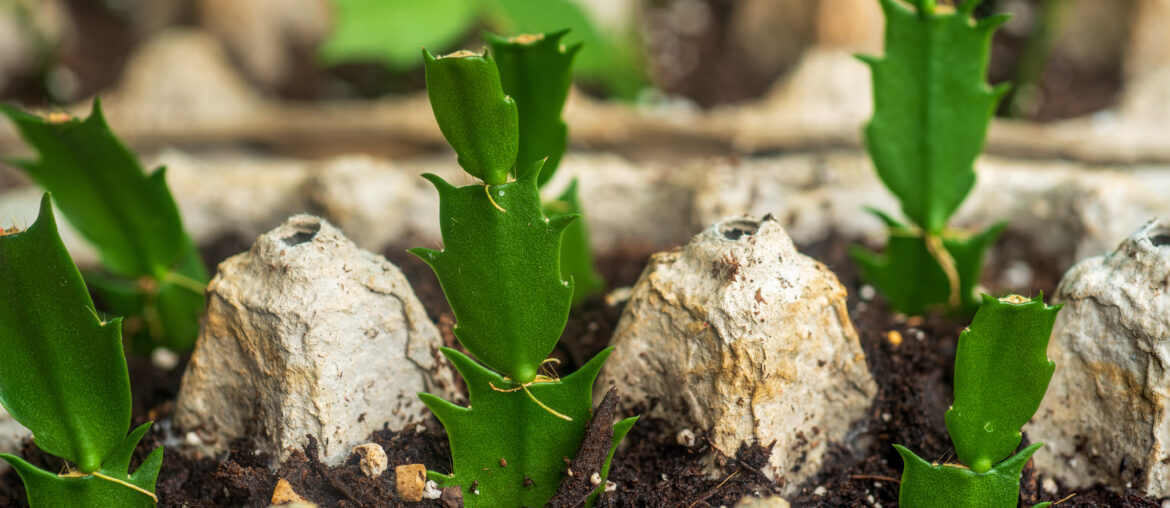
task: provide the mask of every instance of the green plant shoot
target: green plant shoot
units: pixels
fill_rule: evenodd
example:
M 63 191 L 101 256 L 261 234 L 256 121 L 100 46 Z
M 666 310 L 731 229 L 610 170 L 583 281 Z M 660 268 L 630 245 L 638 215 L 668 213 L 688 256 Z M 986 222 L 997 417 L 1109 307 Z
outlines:
M 558 167 L 567 146 L 567 126 L 561 117 L 572 80 L 572 64 L 582 45 L 564 46 L 561 40 L 568 30 L 553 33 L 517 36 L 509 38 L 486 34 L 500 77 L 503 92 L 515 101 L 519 116 L 519 147 L 515 168 L 527 168 L 541 160 L 545 160 L 537 183 L 541 188 L 550 180 Z M 579 218 L 564 230 L 561 257 L 561 271 L 574 280 L 573 306 L 577 306 L 591 295 L 603 289 L 605 285 L 595 266 L 584 218 Z M 582 214 L 575 178 L 560 196 L 544 205 L 546 213 Z
M 131 422 L 131 392 L 121 338 L 121 319 L 100 320 L 80 274 L 59 239 L 48 193 L 42 200 L 38 219 L 28 230 L 0 233 L 0 262 L 4 283 L 0 285 L 0 401 L 14 419 L 33 431 L 37 447 L 72 464 L 65 473 L 46 472 L 13 455 L 0 454 L 15 469 L 25 484 L 30 506 L 36 507 L 146 507 L 155 505 L 154 485 L 162 462 L 162 448 L 155 449 L 135 472 L 128 473 L 131 454 L 150 426 L 149 422 L 126 434 Z
M 1019 478 L 1025 463 L 1042 444 L 1036 443 L 1014 454 L 1022 439 L 1021 428 L 1037 411 L 1056 366 L 1046 356 L 1047 345 L 1060 306 L 1045 306 L 1042 296 L 1030 299 L 1014 295 L 999 299 L 983 294 L 983 301 L 969 327 L 961 334 L 956 354 L 954 402 L 946 414 L 946 424 L 959 458 L 966 466 L 955 464 L 930 464 L 906 448 L 895 445 L 904 462 L 898 504 L 908 507 L 954 506 L 960 507 L 1016 506 L 1019 498 Z
M 852 246 L 850 253 L 858 263 L 862 278 L 881 290 L 897 311 L 916 316 L 943 302 L 948 302 L 952 293 L 950 277 L 923 239 L 919 231 L 906 226 L 878 210 L 868 209 L 885 223 L 890 234 L 885 253 L 875 253 L 862 247 Z M 971 235 L 950 235 L 934 237 L 930 240 L 940 242 L 947 255 L 942 258 L 951 262 L 959 283 L 958 295 L 973 295 L 979 279 L 984 254 L 1006 227 L 1006 223 L 1000 222 L 985 230 Z M 979 301 L 965 298 L 960 300 L 959 310 L 964 313 L 974 313 Z
M 577 216 L 568 214 L 544 215 L 537 186 L 542 160 L 518 171 L 514 181 L 454 187 L 435 175 L 426 175 L 439 192 L 443 251 L 420 248 L 410 250 L 433 268 L 456 317 L 455 335 L 482 364 L 452 349 L 442 350 L 468 383 L 470 407 L 460 407 L 427 393 L 419 396 L 445 426 L 452 444 L 453 474 L 430 473 L 431 478 L 445 486 L 461 486 L 466 506 L 542 506 L 554 495 L 566 472 L 563 458 L 575 455 L 590 416 L 592 385 L 609 351 L 603 351 L 577 372 L 559 379 L 546 359 L 565 328 L 574 282 L 561 277 L 559 257 L 562 232 Z M 451 141 L 480 149 L 459 151 L 459 165 L 476 177 L 484 167 L 497 168 L 496 154 L 516 145 L 517 127 L 496 130 L 502 119 L 515 118 L 515 105 L 501 92 L 496 68 L 490 57 L 466 52 L 435 58 L 424 50 L 428 91 L 438 124 Z M 615 444 L 634 422 L 631 418 L 615 426 Z M 513 165 L 507 161 L 503 176 Z
M 63 114 L 43 118 L 0 104 L 0 110 L 11 119 L 29 145 L 39 153 L 40 160 L 11 160 L 12 164 L 22 169 L 36 182 L 51 193 L 59 208 L 81 235 L 96 247 L 106 272 L 87 274 L 87 281 L 112 313 L 130 317 L 135 325 L 134 344 L 139 350 L 162 345 L 177 351 L 191 350 L 198 331 L 198 318 L 204 303 L 203 291 L 209 278 L 193 243 L 184 231 L 177 207 L 165 182 L 165 167 L 147 175 L 132 152 L 123 145 L 109 128 L 103 116 L 100 101 L 95 100 L 90 118 L 82 120 Z
M 859 56 L 873 71 L 874 116 L 865 128 L 865 144 L 882 182 L 898 197 L 910 226 L 881 215 L 892 231 L 888 256 L 877 255 L 857 247 L 851 253 L 865 277 L 887 296 L 896 311 L 917 315 L 934 306 L 944 306 L 953 311 L 972 312 L 980 301 L 971 289 L 977 283 L 984 250 L 998 237 L 1002 224 L 978 234 L 957 234 L 946 229 L 948 220 L 970 191 L 975 181 L 974 162 L 982 149 L 991 117 L 1007 86 L 990 87 L 986 82 L 991 36 L 1008 17 L 1002 14 L 974 21 L 971 15 L 980 0 L 967 0 L 956 8 L 935 5 L 935 0 L 911 0 L 908 5 L 900 0 L 880 0 L 886 18 L 885 57 Z M 925 280 L 940 286 L 925 289 Z M 897 257 L 910 256 L 913 261 Z

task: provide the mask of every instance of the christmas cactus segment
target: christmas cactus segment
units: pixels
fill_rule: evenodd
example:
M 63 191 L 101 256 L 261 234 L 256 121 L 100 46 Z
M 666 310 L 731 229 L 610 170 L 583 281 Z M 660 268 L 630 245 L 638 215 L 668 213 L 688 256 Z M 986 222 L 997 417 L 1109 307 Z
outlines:
M 516 103 L 502 92 L 498 70 L 489 54 L 478 55 L 469 51 L 463 51 L 436 58 L 424 49 L 423 55 L 426 72 L 428 98 L 442 134 L 457 154 L 459 164 L 466 172 L 490 185 L 504 184 L 515 163 L 519 146 L 518 125 L 519 121 Z
M 1021 429 L 1038 409 L 1055 369 L 1055 364 L 1047 358 L 1046 349 L 1060 306 L 1046 306 L 1041 297 L 1031 300 L 1016 296 L 999 299 L 984 295 L 984 302 L 971 324 L 960 336 L 956 357 L 954 385 L 955 397 L 953 405 L 946 413 L 946 424 L 960 459 L 977 473 L 985 472 L 1016 450 L 1022 439 Z
M 542 188 L 552 177 L 559 165 L 567 146 L 567 126 L 561 117 L 572 80 L 572 63 L 582 44 L 565 47 L 561 42 L 568 30 L 545 34 L 526 34 L 508 38 L 486 34 L 500 76 L 503 92 L 515 101 L 519 116 L 519 148 L 515 168 L 526 168 L 541 160 L 545 161 L 537 181 Z M 605 283 L 596 270 L 585 221 L 582 216 L 564 230 L 561 257 L 561 271 L 574 280 L 573 307 L 578 306 L 591 295 L 604 289 Z M 575 178 L 560 196 L 543 204 L 547 213 L 582 214 L 582 209 L 577 194 L 577 183 Z
M 903 460 L 903 470 L 899 491 L 899 506 L 910 508 L 931 508 L 944 506 L 957 508 L 1018 507 L 1020 474 L 1031 455 L 1043 445 L 1037 443 L 1028 447 L 984 473 L 977 473 L 970 469 L 954 464 L 931 464 L 904 447 L 894 445 Z M 1033 508 L 1045 508 L 1050 503 L 1040 503 Z
M 866 279 L 886 295 L 895 311 L 918 315 L 935 306 L 971 314 L 980 302 L 972 289 L 978 280 L 984 250 L 998 237 L 1003 225 L 996 225 L 981 233 L 966 236 L 947 230 L 947 222 L 971 190 L 975 180 L 974 162 L 982 149 L 992 115 L 1007 86 L 990 87 L 986 82 L 991 38 L 996 28 L 1008 18 L 1002 14 L 973 21 L 972 14 L 979 0 L 966 0 L 957 7 L 936 5 L 934 0 L 880 0 L 886 19 L 884 57 L 860 56 L 873 72 L 874 115 L 864 130 L 865 144 L 881 180 L 899 200 L 904 214 L 912 224 L 903 225 L 882 215 L 891 230 L 889 253 L 883 257 L 856 246 L 851 253 Z M 914 262 L 897 257 L 912 256 Z
M 24 170 L 29 177 L 51 193 L 57 205 L 70 222 L 97 250 L 106 272 L 86 273 L 86 281 L 113 313 L 128 317 L 127 328 L 134 324 L 133 344 L 138 350 L 162 345 L 177 351 L 192 349 L 198 330 L 198 318 L 204 306 L 204 289 L 209 279 L 195 246 L 184 230 L 176 204 L 166 184 L 164 167 L 147 175 L 134 154 L 121 143 L 106 123 L 99 101 L 95 99 L 90 116 L 83 120 L 61 113 L 43 118 L 0 104 L 0 112 L 8 116 L 28 143 L 40 156 L 39 160 L 12 160 L 12 164 Z
M 443 249 L 439 251 L 422 248 L 411 249 L 435 271 L 456 318 L 455 334 L 468 351 L 489 367 L 521 383 L 533 382 L 559 338 L 568 315 L 573 284 L 560 276 L 558 257 L 561 232 L 574 216 L 562 215 L 549 218 L 543 214 L 533 175 L 539 168 L 539 162 L 525 177 L 505 184 L 454 187 L 435 175 L 426 175 L 440 195 L 440 214 Z
M 889 235 L 886 252 L 876 253 L 857 246 L 852 247 L 851 254 L 857 263 L 863 279 L 879 288 L 897 310 L 910 315 L 923 314 L 928 308 L 949 300 L 951 291 L 948 273 L 940 266 L 930 248 L 918 232 L 880 211 L 868 209 L 886 225 Z M 981 232 L 969 235 L 950 235 L 935 237 L 952 261 L 959 281 L 959 293 L 963 295 L 973 294 L 979 279 L 984 254 L 1007 226 L 1003 221 Z M 966 312 L 973 312 L 979 303 L 963 300 L 960 309 Z
M 508 38 L 485 33 L 492 57 L 498 69 L 502 91 L 516 103 L 519 120 L 519 148 L 515 163 L 516 168 L 525 168 L 540 160 L 545 162 L 537 181 L 539 187 L 551 180 L 567 147 L 567 126 L 561 117 L 572 80 L 572 62 L 583 45 L 579 43 L 567 48 L 559 41 L 569 30 L 546 34 L 527 34 Z
M 461 407 L 429 394 L 419 395 L 447 429 L 453 456 L 452 474 L 430 473 L 429 477 L 443 486 L 460 486 L 466 507 L 542 506 L 554 495 L 567 472 L 564 459 L 577 453 L 592 413 L 591 399 L 593 382 L 610 351 L 606 349 L 573 374 L 560 379 L 548 358 L 566 324 L 574 283 L 562 277 L 560 267 L 561 236 L 576 214 L 544 214 L 537 185 L 544 160 L 515 169 L 516 180 L 505 181 L 515 159 L 516 122 L 510 129 L 497 128 L 516 116 L 514 103 L 503 95 L 493 61 L 486 55 L 463 52 L 437 58 L 424 51 L 428 91 L 441 131 L 455 144 L 479 149 L 458 151 L 460 166 L 485 182 L 456 188 L 435 175 L 425 175 L 439 193 L 443 250 L 411 249 L 434 270 L 456 317 L 455 335 L 475 359 L 449 348 L 442 351 L 468 383 L 469 407 Z M 633 418 L 615 425 L 614 443 L 618 442 L 633 422 Z M 499 153 L 512 153 L 513 160 L 495 158 Z
M 999 299 L 986 295 L 970 326 L 961 334 L 956 354 L 954 402 L 946 414 L 946 424 L 961 464 L 930 464 L 906 448 L 895 445 L 904 462 L 899 498 L 899 505 L 909 507 L 950 506 L 959 507 L 1016 506 L 1018 502 L 1020 474 L 1025 463 L 1042 444 L 1033 444 L 1014 454 L 1022 439 L 1021 429 L 1038 409 L 1056 366 L 1045 355 L 1059 306 L 1045 306 L 1042 296 L 1030 299 L 1014 295 Z
M 128 474 L 131 455 L 151 423 L 144 424 L 126 435 L 131 423 L 131 393 L 121 337 L 121 319 L 100 320 L 80 274 L 59 238 L 48 194 L 42 200 L 38 219 L 26 230 L 0 232 L 0 265 L 5 283 L 0 286 L 0 402 L 13 418 L 33 432 L 37 447 L 72 464 L 60 472 L 47 472 L 14 455 L 0 454 L 23 480 L 31 507 L 148 507 L 158 502 L 153 493 L 162 458 L 162 448 L 155 449 L 135 472 Z

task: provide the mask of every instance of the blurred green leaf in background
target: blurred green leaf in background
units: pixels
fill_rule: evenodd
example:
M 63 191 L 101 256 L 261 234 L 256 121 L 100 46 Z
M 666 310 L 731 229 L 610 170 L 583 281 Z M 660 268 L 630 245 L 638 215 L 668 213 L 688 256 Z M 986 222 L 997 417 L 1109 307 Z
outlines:
M 326 66 L 360 62 L 379 62 L 393 72 L 408 72 L 420 66 L 417 56 L 420 47 L 426 47 L 436 55 L 476 41 L 480 28 L 500 33 L 546 33 L 570 29 L 570 36 L 563 42 L 567 45 L 585 43 L 575 62 L 578 78 L 592 87 L 618 98 L 633 99 L 648 82 L 641 60 L 640 44 L 633 26 L 608 29 L 600 26 L 578 2 L 566 0 L 331 0 L 334 7 L 334 29 L 330 38 L 319 48 L 318 56 Z

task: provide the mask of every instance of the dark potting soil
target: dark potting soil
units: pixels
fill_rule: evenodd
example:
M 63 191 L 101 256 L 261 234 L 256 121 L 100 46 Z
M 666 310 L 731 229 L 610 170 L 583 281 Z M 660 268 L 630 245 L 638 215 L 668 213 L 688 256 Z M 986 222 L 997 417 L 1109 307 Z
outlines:
M 904 444 L 928 460 L 954 459 L 943 416 L 951 400 L 954 351 L 958 334 L 966 324 L 936 316 L 911 320 L 892 315 L 880 298 L 865 302 L 857 297 L 862 287 L 846 254 L 847 242 L 837 238 L 802 247 L 801 251 L 825 263 L 849 290 L 849 309 L 879 391 L 850 448 L 837 444 L 827 452 L 822 469 L 792 496 L 793 506 L 896 506 L 901 462 L 891 444 Z M 369 439 L 386 449 L 390 466 L 379 478 L 365 478 L 354 457 L 339 467 L 323 466 L 311 447 L 295 452 L 277 472 L 268 468 L 270 457 L 257 453 L 251 439 L 238 439 L 224 456 L 192 459 L 167 450 L 157 486 L 161 507 L 268 506 L 278 479 L 285 479 L 299 495 L 326 507 L 458 506 L 448 499 L 408 503 L 398 500 L 394 465 L 421 463 L 433 470 L 450 471 L 450 451 L 443 429 L 433 418 L 398 431 L 383 430 L 373 433 Z M 730 507 L 745 496 L 762 496 L 781 492 L 783 481 L 769 481 L 760 471 L 771 453 L 767 442 L 741 446 L 733 457 L 722 455 L 700 434 L 691 448 L 678 444 L 666 421 L 641 419 L 625 439 L 625 445 L 615 457 L 610 476 L 617 489 L 600 497 L 598 507 Z M 134 391 L 134 423 L 157 421 L 136 451 L 134 467 L 154 448 L 163 444 L 185 359 L 172 371 L 161 371 L 144 359 L 131 357 L 130 368 Z M 557 355 L 562 359 L 561 374 L 568 373 L 605 346 L 619 318 L 622 304 L 592 298 L 570 318 Z M 1059 506 L 1158 507 L 1159 501 L 1134 495 L 1119 495 L 1100 487 L 1076 491 L 1059 486 L 1055 494 L 1044 492 L 1030 464 L 1024 471 L 1020 506 L 1069 498 Z M 403 250 L 417 243 L 408 241 L 384 253 L 403 269 L 433 319 L 438 322 L 448 345 L 457 346 L 450 328 L 454 320 L 431 269 Z M 599 259 L 599 268 L 613 287 L 633 285 L 653 249 L 632 247 Z M 1025 256 L 1033 275 L 1033 287 L 1016 292 L 1051 294 L 1066 265 Z M 0 476 L 0 506 L 27 506 L 19 477 L 11 470 Z M 20 455 L 50 471 L 60 470 L 62 462 L 39 451 L 29 442 Z M 983 277 L 993 292 L 1010 290 L 994 285 L 1000 271 L 1017 259 L 994 259 Z M 237 242 L 225 240 L 204 257 L 220 260 L 240 249 Z M 704 471 L 711 462 L 721 465 L 724 473 L 712 479 Z

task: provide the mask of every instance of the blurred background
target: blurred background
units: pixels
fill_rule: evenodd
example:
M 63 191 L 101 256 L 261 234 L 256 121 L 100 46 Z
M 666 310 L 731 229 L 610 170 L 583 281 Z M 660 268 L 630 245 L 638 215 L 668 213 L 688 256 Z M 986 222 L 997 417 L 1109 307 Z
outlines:
M 589 100 L 628 109 L 715 111 L 733 108 L 776 111 L 785 102 L 820 102 L 826 109 L 798 115 L 864 119 L 869 99 L 867 77 L 857 63 L 830 58 L 855 52 L 880 53 L 882 21 L 876 0 L 427 0 L 0 0 L 0 99 L 27 107 L 71 110 L 96 95 L 110 96 L 110 122 L 141 148 L 223 142 L 258 143 L 272 150 L 302 149 L 309 156 L 358 151 L 396 155 L 394 129 L 375 119 L 351 119 L 335 115 L 316 123 L 323 129 L 381 130 L 382 136 L 365 134 L 333 147 L 299 143 L 289 137 L 315 135 L 312 116 L 278 120 L 281 132 L 258 133 L 224 118 L 252 112 L 241 103 L 279 105 L 305 114 L 305 106 L 415 98 L 424 87 L 419 47 L 436 53 L 482 46 L 483 31 L 510 34 L 572 28 L 568 41 L 586 43 L 575 64 L 578 91 Z M 1158 0 L 986 0 L 977 15 L 1008 12 L 1014 17 L 996 36 L 989 76 L 992 83 L 1008 81 L 1016 84 L 998 112 L 1003 118 L 1045 123 L 1123 111 L 1150 118 L 1168 108 L 1148 103 L 1165 88 L 1158 76 L 1170 59 L 1166 36 L 1170 5 Z M 775 139 L 761 148 L 716 135 L 703 149 L 784 148 L 786 143 Z M 215 131 L 212 116 L 243 132 Z M 159 133 L 151 123 L 187 122 L 187 130 L 173 125 Z M 2 131 L 0 148 L 12 148 L 10 131 Z
M 812 49 L 831 47 L 878 53 L 882 20 L 875 0 L 519 0 L 121 0 L 0 0 L 0 98 L 32 106 L 65 105 L 112 90 L 129 78 L 127 65 L 179 35 L 206 38 L 203 51 L 222 57 L 255 93 L 287 101 L 318 101 L 373 98 L 422 90 L 420 46 L 437 53 L 481 46 L 483 30 L 507 34 L 572 28 L 571 41 L 586 43 L 575 65 L 580 89 L 594 97 L 637 103 L 669 101 L 690 107 L 709 108 L 761 98 Z M 997 35 L 990 73 L 991 82 L 1013 81 L 1018 86 L 999 114 L 1045 122 L 1074 117 L 1113 106 L 1126 78 L 1139 73 L 1140 61 L 1145 37 L 1159 37 L 1162 2 L 1134 0 L 987 0 L 979 7 L 979 16 L 1008 11 L 1014 18 Z
M 804 198 L 811 212 L 793 213 L 785 225 L 798 241 L 816 241 L 834 230 L 847 234 L 880 232 L 880 225 L 858 211 L 862 205 L 895 206 L 873 175 L 861 146 L 861 128 L 872 110 L 870 71 L 853 55 L 881 53 L 883 18 L 875 0 L 0 0 L 0 100 L 41 113 L 63 112 L 85 117 L 98 95 L 113 131 L 142 157 L 146 167 L 169 166 L 168 179 L 195 239 L 204 245 L 227 235 L 237 250 L 290 214 L 309 210 L 339 224 L 362 245 L 375 250 L 411 235 L 429 241 L 437 237 L 433 197 L 418 173 L 459 174 L 427 104 L 419 48 L 437 53 L 482 48 L 484 32 L 511 35 L 571 28 L 567 43 L 584 42 L 566 112 L 571 141 L 562 180 L 580 176 L 587 211 L 598 216 L 591 233 L 599 250 L 640 241 L 654 248 L 679 244 L 724 213 L 770 212 Z M 994 38 L 989 81 L 1013 83 L 989 132 L 985 156 L 1012 168 L 1003 175 L 1060 174 L 1042 181 L 1045 189 L 1074 189 L 1047 200 L 1070 210 L 1133 210 L 1134 218 L 1118 225 L 1084 253 L 1100 251 L 1140 225 L 1164 198 L 1150 195 L 1150 207 L 1136 207 L 1130 194 L 1162 187 L 1124 179 L 1125 193 L 1081 178 L 1104 170 L 1163 175 L 1170 160 L 1170 0 L 985 0 L 976 15 L 1012 14 Z M 34 213 L 38 192 L 21 173 L 0 164 L 0 201 L 18 216 Z M 0 120 L 0 155 L 20 157 L 30 152 L 8 122 Z M 630 209 L 614 205 L 617 195 L 658 226 L 652 236 L 630 223 Z M 1102 217 L 1076 215 L 1076 231 L 1092 234 Z M 731 183 L 752 190 L 704 201 L 721 191 L 725 172 Z M 1002 208 L 966 215 L 978 223 L 1010 212 Z M 1019 176 L 1020 193 L 1037 187 L 1037 176 Z M 1039 224 L 1052 220 L 1044 209 L 1010 211 L 1034 213 Z M 762 194 L 771 184 L 779 197 Z

